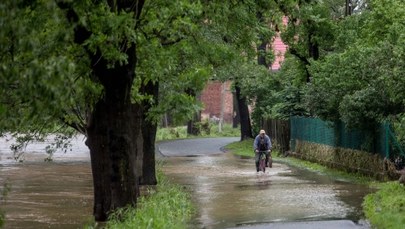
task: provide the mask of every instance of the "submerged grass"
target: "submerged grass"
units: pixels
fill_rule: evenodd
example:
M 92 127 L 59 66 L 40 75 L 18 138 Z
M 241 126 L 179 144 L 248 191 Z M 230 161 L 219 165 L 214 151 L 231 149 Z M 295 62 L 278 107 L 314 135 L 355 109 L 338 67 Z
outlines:
M 136 208 L 131 207 L 118 210 L 112 214 L 105 228 L 117 229 L 126 228 L 137 228 L 141 229 L 154 228 L 180 228 L 178 229 L 187 228 L 193 214 L 194 210 L 189 193 L 183 190 L 181 186 L 171 183 L 163 174 L 159 168 L 158 171 L 158 181 L 157 190 L 149 189 L 147 195 L 143 196 L 138 199 L 138 207 Z

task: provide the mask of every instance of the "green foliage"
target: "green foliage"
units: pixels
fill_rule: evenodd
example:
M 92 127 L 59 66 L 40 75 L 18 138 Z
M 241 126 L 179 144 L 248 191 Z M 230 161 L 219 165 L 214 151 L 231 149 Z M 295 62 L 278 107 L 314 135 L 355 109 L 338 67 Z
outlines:
M 223 124 L 221 128 L 222 129 L 220 129 L 218 124 L 211 124 L 210 127 L 210 134 L 206 136 L 209 137 L 240 137 L 240 128 L 233 128 L 231 124 Z
M 254 129 L 259 129 L 262 118 L 288 119 L 292 115 L 307 115 L 307 109 L 301 101 L 305 95 L 302 81 L 303 69 L 296 69 L 297 61 L 292 58 L 287 58 L 284 63 L 281 71 L 275 73 L 263 68 L 258 69 L 253 65 L 245 71 L 247 77 L 241 79 L 241 89 L 243 90 L 243 94 L 254 104 L 254 109 L 252 113 L 252 117 Z
M 373 124 L 378 123 L 390 117 L 404 112 L 404 101 L 403 93 L 399 92 L 399 87 L 403 88 L 404 61 L 402 57 L 404 52 L 403 37 L 401 33 L 405 28 L 403 23 L 399 23 L 405 19 L 404 9 L 394 8 L 403 2 L 393 1 L 386 5 L 377 1 L 373 2 L 371 11 L 345 18 L 340 24 L 340 29 L 343 33 L 338 38 L 335 44 L 339 51 L 330 54 L 321 60 L 312 62 L 309 69 L 313 78 L 306 97 L 306 102 L 312 114 L 327 120 L 335 121 L 341 119 L 350 127 L 364 129 Z M 397 18 L 392 18 L 391 15 L 397 15 Z M 382 23 L 386 26 L 381 27 Z
M 389 228 L 396 229 L 402 228 L 405 223 L 405 197 L 405 190 L 403 185 L 396 181 L 397 182 L 390 182 L 379 185 L 379 190 L 372 194 L 367 195 L 363 204 L 363 208 L 366 216 L 374 227 L 379 228 Z
M 382 115 L 386 109 L 386 105 L 379 94 L 374 88 L 364 88 L 366 89 L 356 91 L 351 95 L 344 96 L 339 108 L 341 116 L 341 120 L 350 128 L 354 128 L 367 129 L 371 127 L 375 127 L 382 119 Z
M 63 119 L 68 124 L 80 118 L 82 122 L 86 109 L 92 106 L 92 102 L 100 93 L 100 89 L 95 86 L 86 78 L 89 70 L 84 66 L 89 62 L 82 56 L 84 51 L 69 42 L 72 37 L 72 32 L 63 14 L 53 1 L 38 1 L 26 4 L 21 1 L 6 1 L 1 3 L 0 9 L 6 17 L 2 17 L 1 24 L 0 41 L 5 43 L 1 48 L 1 54 L 0 81 L 0 92 L 2 99 L 0 103 L 2 108 L 0 114 L 1 118 L 0 124 L 2 131 L 37 132 L 47 132 Z
M 337 121 L 343 119 L 350 127 L 365 128 L 370 122 L 376 123 L 403 112 L 404 102 L 403 94 L 398 90 L 403 87 L 404 58 L 403 23 L 405 16 L 401 1 L 396 0 L 380 2 L 372 0 L 370 9 L 362 5 L 358 5 L 354 14 L 344 18 L 344 2 L 328 1 L 321 3 L 316 1 L 310 2 L 282 1 L 278 2 L 278 6 L 289 18 L 289 23 L 285 31 L 282 31 L 283 40 L 289 45 L 291 56 L 287 55 L 279 79 L 275 81 L 276 77 L 268 77 L 266 83 L 258 82 L 268 88 L 274 87 L 266 92 L 256 92 L 266 94 L 261 98 L 267 98 L 268 102 L 262 99 L 257 100 L 258 105 L 255 111 L 255 120 L 260 120 L 260 115 L 276 118 L 285 118 L 293 114 L 317 116 L 325 120 Z M 308 45 L 315 45 L 319 50 L 319 59 L 312 60 L 308 52 Z M 308 71 L 311 81 L 308 85 L 306 79 L 306 71 Z M 247 90 L 249 95 L 254 95 L 253 90 Z
M 188 192 L 181 187 L 172 183 L 163 175 L 162 171 L 158 170 L 158 185 L 156 190 L 152 189 L 148 190 L 146 195 L 139 198 L 138 206 L 136 209 L 132 208 L 119 209 L 112 214 L 106 226 L 106 228 L 168 228 L 188 228 L 188 225 L 195 210 L 191 203 L 190 196 Z
M 176 139 L 180 139 L 187 138 L 187 127 L 185 126 L 179 126 L 177 127 L 159 128 L 158 128 L 156 136 L 156 141 L 169 140 Z

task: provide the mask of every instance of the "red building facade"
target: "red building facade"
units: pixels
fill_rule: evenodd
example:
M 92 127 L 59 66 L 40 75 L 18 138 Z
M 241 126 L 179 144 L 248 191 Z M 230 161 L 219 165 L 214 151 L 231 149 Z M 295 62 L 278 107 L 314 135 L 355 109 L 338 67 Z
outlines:
M 224 83 L 217 81 L 209 81 L 205 87 L 200 97 L 200 101 L 204 104 L 204 108 L 201 113 L 201 119 L 203 120 L 210 119 L 214 120 L 223 118 L 225 123 L 232 123 L 234 115 L 233 100 L 233 95 L 230 89 L 231 83 L 230 81 Z M 272 42 L 271 47 L 275 55 L 275 59 L 273 63 L 269 66 L 269 70 L 274 71 L 279 70 L 284 59 L 284 55 L 288 48 L 287 44 L 284 44 L 280 36 L 280 33 L 278 32 Z M 287 20 L 285 17 L 283 20 L 284 25 L 287 25 Z

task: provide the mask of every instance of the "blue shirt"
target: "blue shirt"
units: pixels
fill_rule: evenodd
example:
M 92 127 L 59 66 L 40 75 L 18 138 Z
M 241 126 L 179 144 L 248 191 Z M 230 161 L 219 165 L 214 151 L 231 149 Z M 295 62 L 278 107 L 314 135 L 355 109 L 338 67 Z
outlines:
M 254 150 L 259 150 L 260 152 L 260 145 L 262 139 L 264 143 L 265 150 L 270 150 L 272 147 L 271 140 L 269 136 L 268 135 L 264 135 L 263 138 L 260 134 L 258 135 L 257 135 L 254 141 L 254 142 L 253 146 Z

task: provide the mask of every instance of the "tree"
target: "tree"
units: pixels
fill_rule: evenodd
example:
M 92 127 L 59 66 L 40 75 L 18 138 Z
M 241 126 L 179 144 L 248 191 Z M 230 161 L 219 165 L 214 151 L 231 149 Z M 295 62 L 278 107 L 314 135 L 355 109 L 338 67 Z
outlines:
M 228 1 L 224 6 L 222 1 L 195 2 L 186 0 L 172 1 L 67 1 L 61 0 L 9 1 L 0 3 L 1 14 L 0 25 L 1 58 L 0 71 L 1 98 L 0 109 L 2 132 L 17 132 L 23 134 L 45 134 L 63 125 L 82 133 L 87 137 L 86 143 L 90 150 L 94 190 L 94 214 L 97 221 L 107 220 L 109 213 L 118 208 L 130 205 L 135 206 L 139 192 L 139 184 L 155 184 L 154 163 L 154 143 L 157 121 L 164 112 L 172 112 L 180 119 L 190 116 L 199 109 L 193 93 L 201 90 L 214 69 L 219 69 L 247 53 L 250 58 L 256 51 L 252 46 L 252 40 L 256 34 L 255 10 L 250 10 L 255 1 L 241 2 Z
M 86 135 L 86 143 L 90 150 L 94 188 L 94 214 L 97 221 L 105 221 L 112 210 L 129 205 L 135 206 L 139 190 L 139 179 L 143 183 L 155 183 L 154 166 L 154 140 L 156 128 L 154 113 L 158 98 L 159 81 L 163 75 L 174 73 L 163 69 L 168 68 L 173 57 L 155 66 L 155 70 L 163 73 L 153 75 L 152 68 L 144 63 L 153 59 L 145 58 L 147 48 L 153 48 L 156 55 L 169 52 L 162 47 L 171 44 L 180 44 L 193 27 L 190 17 L 200 13 L 198 4 L 181 1 L 182 8 L 176 11 L 178 5 L 166 2 L 122 1 L 7 1 L 0 6 L 6 16 L 2 21 L 1 41 L 5 44 L 2 48 L 1 83 L 2 98 L 9 98 L 1 102 L 1 111 L 3 131 L 18 131 L 22 133 L 47 132 L 56 123 L 63 123 Z M 197 87 L 203 87 L 192 83 L 194 77 L 201 77 L 202 83 L 207 71 L 191 74 L 177 71 L 177 76 L 183 74 L 185 82 Z M 22 117 L 9 116 L 13 112 L 21 113 Z M 188 72 L 199 71 L 193 66 L 189 66 Z M 148 39 L 155 41 L 147 46 Z M 152 62 L 162 61 L 162 57 Z M 183 86 L 177 83 L 178 89 Z M 173 83 L 174 77 L 169 77 Z M 142 12 L 155 12 L 150 14 Z
M 398 98 L 403 94 L 396 89 L 404 85 L 401 74 L 404 65 L 401 56 L 404 51 L 402 38 L 398 35 L 404 27 L 398 22 L 405 18 L 405 13 L 400 8 L 398 1 L 376 2 L 371 3 L 371 9 L 360 14 L 348 17 L 340 23 L 343 34 L 337 41 L 341 46 L 340 51 L 329 55 L 322 61 L 315 62 L 311 70 L 315 76 L 310 91 L 308 101 L 313 112 L 324 119 L 335 121 L 341 119 L 351 128 L 370 129 L 389 117 L 394 117 L 404 112 L 404 104 Z
M 1 94 L 3 99 L 0 108 L 3 131 L 17 131 L 23 133 L 44 133 L 62 123 L 86 135 L 91 157 L 95 195 L 94 214 L 97 221 L 106 220 L 111 210 L 128 205 L 136 206 L 136 199 L 139 194 L 139 184 L 155 184 L 154 165 L 154 139 L 156 132 L 156 121 L 162 113 L 170 111 L 181 118 L 192 114 L 200 108 L 194 105 L 195 95 L 201 88 L 213 69 L 221 79 L 234 78 L 236 89 L 248 74 L 238 73 L 242 66 L 249 65 L 257 56 L 256 45 L 270 39 L 273 34 L 268 26 L 269 15 L 257 21 L 258 12 L 264 16 L 273 6 L 271 1 L 205 1 L 203 5 L 193 1 L 54 1 L 33 1 L 6 1 L 1 4 L 2 15 L 0 36 L 1 48 Z M 245 94 L 237 89 L 242 123 L 241 131 L 242 139 L 252 136 Z M 21 117 L 16 117 L 13 113 L 20 113 Z
M 241 132 L 241 140 L 253 138 L 248 99 L 241 85 L 245 78 L 252 77 L 256 77 L 254 73 L 258 73 L 262 67 L 258 67 L 258 58 L 262 61 L 270 61 L 272 56 L 272 51 L 267 46 L 271 41 L 275 33 L 275 28 L 269 26 L 271 21 L 281 20 L 278 13 L 276 16 L 277 9 L 274 1 L 211 1 L 210 8 L 211 14 L 209 18 L 212 19 L 207 25 L 212 36 L 214 42 L 223 44 L 223 48 L 228 50 L 228 56 L 222 56 L 223 60 L 214 61 L 221 64 L 214 65 L 216 79 L 221 81 L 232 80 L 235 94 L 237 109 L 239 116 Z M 254 61 L 257 68 L 251 68 L 254 72 L 247 74 L 245 70 L 247 66 L 251 66 Z

